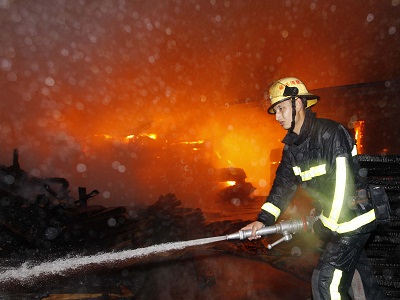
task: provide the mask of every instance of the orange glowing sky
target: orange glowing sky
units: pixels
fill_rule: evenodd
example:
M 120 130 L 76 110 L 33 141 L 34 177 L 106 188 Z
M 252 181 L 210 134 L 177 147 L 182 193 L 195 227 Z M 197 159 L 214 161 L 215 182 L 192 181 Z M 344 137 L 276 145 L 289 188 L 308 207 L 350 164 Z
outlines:
M 243 168 L 260 195 L 267 193 L 270 179 L 269 168 L 270 150 L 281 146 L 278 140 L 285 134 L 264 111 L 261 102 L 263 92 L 273 80 L 287 76 L 300 77 L 311 89 L 400 78 L 400 70 L 395 62 L 399 61 L 400 4 L 398 0 L 344 1 L 257 0 L 192 1 L 122 1 L 2 0 L 0 4 L 0 73 L 1 95 L 0 109 L 1 164 L 10 165 L 12 149 L 19 148 L 22 167 L 36 176 L 50 177 L 63 176 L 70 180 L 73 186 L 81 185 L 110 192 L 111 196 L 101 202 L 114 204 L 127 203 L 133 194 L 150 199 L 157 198 L 160 192 L 189 190 L 193 183 L 205 179 L 199 174 L 210 169 L 198 166 L 200 155 L 176 154 L 177 163 L 157 162 L 157 152 L 168 143 L 209 139 L 213 168 L 233 166 Z M 158 143 L 145 145 L 154 156 L 143 154 L 143 149 L 101 142 L 94 137 L 104 134 L 118 137 L 156 133 Z M 125 171 L 121 173 L 115 165 L 123 165 Z M 181 178 L 181 168 L 190 174 Z M 166 168 L 175 170 L 171 174 Z

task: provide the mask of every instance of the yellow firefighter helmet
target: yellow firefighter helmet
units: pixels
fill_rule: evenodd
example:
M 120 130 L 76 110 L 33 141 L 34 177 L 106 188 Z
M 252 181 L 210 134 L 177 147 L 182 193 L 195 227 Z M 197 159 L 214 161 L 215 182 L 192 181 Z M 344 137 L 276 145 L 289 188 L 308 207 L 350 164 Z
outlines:
M 301 80 L 293 77 L 288 77 L 279 80 L 273 83 L 270 88 L 269 91 L 270 106 L 268 109 L 268 113 L 273 114 L 275 113 L 274 108 L 277 104 L 290 99 L 294 97 L 306 98 L 307 102 L 306 109 L 316 104 L 319 100 L 319 96 L 309 93 L 306 87 Z

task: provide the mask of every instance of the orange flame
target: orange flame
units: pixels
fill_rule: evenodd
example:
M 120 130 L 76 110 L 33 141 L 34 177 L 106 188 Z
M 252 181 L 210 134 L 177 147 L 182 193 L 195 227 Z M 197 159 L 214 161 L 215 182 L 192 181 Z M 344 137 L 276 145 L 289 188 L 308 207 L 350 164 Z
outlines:
M 200 140 L 198 141 L 184 142 L 179 143 L 181 144 L 185 144 L 192 145 L 203 144 L 204 142 L 204 140 Z
M 358 121 L 354 123 L 355 138 L 356 142 L 357 152 L 358 154 L 362 154 L 363 152 L 363 147 L 362 143 L 364 130 L 364 121 Z
M 157 138 L 157 134 L 153 133 L 149 134 L 147 133 L 143 133 L 136 136 L 134 134 L 123 137 L 115 136 L 107 134 L 97 134 L 94 136 L 103 138 L 106 140 L 119 141 L 117 142 L 125 143 L 125 144 L 130 142 L 141 137 L 147 137 L 151 139 L 156 140 Z
M 234 186 L 236 183 L 236 181 L 227 181 L 224 183 L 228 186 Z

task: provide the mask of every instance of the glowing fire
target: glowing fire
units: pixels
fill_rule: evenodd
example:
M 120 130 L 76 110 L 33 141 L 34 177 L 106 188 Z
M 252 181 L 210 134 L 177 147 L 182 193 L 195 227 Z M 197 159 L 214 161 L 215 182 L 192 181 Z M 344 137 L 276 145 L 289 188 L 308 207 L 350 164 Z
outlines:
M 133 135 L 128 135 L 124 137 L 115 136 L 107 134 L 98 134 L 94 135 L 97 137 L 101 137 L 107 140 L 117 141 L 123 143 L 128 143 L 132 141 L 141 137 L 147 137 L 151 139 L 156 140 L 157 138 L 157 134 L 153 133 L 150 134 L 146 133 L 141 133 L 143 134 Z
M 363 138 L 364 126 L 364 121 L 358 121 L 354 123 L 355 138 L 357 146 L 357 152 L 358 154 L 362 154 L 363 152 L 363 147 L 362 142 Z
M 127 144 L 132 143 L 137 141 L 141 138 L 146 137 L 151 139 L 154 140 L 158 139 L 158 135 L 154 133 L 140 133 L 142 134 L 134 135 L 135 134 L 124 136 L 115 136 L 107 134 L 97 134 L 94 136 L 99 137 L 113 142 L 117 142 L 123 144 Z M 192 146 L 192 151 L 198 151 L 203 149 L 199 146 L 201 146 L 207 142 L 204 140 L 189 141 L 175 142 L 170 142 L 167 140 L 164 141 L 167 143 L 171 146 L 178 145 L 187 145 Z
M 140 137 L 146 136 L 154 140 L 157 139 L 157 134 L 153 134 L 155 133 L 151 134 L 139 134 L 139 138 Z
M 195 151 L 202 150 L 198 147 L 195 146 L 199 146 L 205 143 L 205 141 L 203 140 L 198 140 L 196 141 L 187 141 L 175 143 L 170 143 L 170 145 L 191 145 L 194 147 L 191 149 Z
M 227 181 L 224 183 L 228 186 L 234 186 L 236 183 L 236 181 Z
M 203 144 L 204 142 L 204 140 L 200 140 L 198 141 L 184 142 L 179 143 L 181 144 L 185 144 L 192 145 Z

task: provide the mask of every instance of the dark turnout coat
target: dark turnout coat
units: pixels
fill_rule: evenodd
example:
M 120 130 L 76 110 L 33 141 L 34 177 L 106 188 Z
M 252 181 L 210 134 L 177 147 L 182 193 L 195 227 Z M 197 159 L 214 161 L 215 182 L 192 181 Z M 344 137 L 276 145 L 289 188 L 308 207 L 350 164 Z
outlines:
M 268 226 L 274 224 L 279 216 L 287 207 L 300 185 L 314 201 L 314 205 L 320 216 L 314 227 L 317 232 L 328 232 L 336 234 L 350 234 L 370 232 L 375 228 L 375 213 L 371 204 L 358 204 L 357 191 L 365 189 L 366 181 L 366 170 L 360 170 L 357 160 L 357 151 L 354 139 L 342 125 L 332 120 L 317 118 L 313 112 L 306 110 L 306 116 L 299 135 L 289 131 L 283 141 L 284 147 L 282 156 L 271 191 L 257 219 Z

